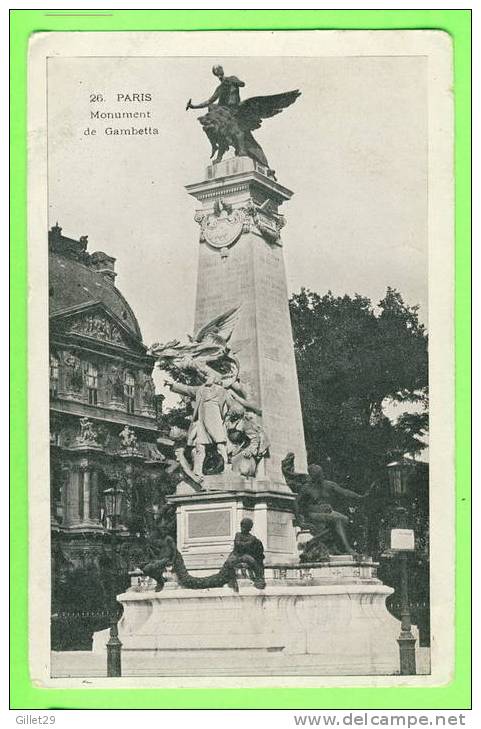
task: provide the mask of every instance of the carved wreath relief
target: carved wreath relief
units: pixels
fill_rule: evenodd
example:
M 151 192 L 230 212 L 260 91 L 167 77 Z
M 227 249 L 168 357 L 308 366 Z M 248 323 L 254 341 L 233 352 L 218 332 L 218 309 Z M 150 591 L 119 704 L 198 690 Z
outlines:
M 209 214 L 199 211 L 195 214 L 195 221 L 201 226 L 200 239 L 212 247 L 224 252 L 237 241 L 243 232 L 253 232 L 265 238 L 268 242 L 280 244 L 280 232 L 285 223 L 284 217 L 278 214 L 264 210 L 262 206 L 257 206 L 251 202 L 245 206 L 234 210 L 232 205 L 221 199 L 215 202 L 213 214 Z

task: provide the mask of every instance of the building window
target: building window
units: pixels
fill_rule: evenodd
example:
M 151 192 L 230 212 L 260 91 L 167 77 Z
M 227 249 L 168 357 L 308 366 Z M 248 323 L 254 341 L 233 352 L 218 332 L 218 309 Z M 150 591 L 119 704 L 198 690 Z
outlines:
M 88 363 L 86 374 L 86 379 L 88 395 L 88 400 L 89 404 L 93 405 L 97 405 L 98 399 L 98 371 L 96 367 L 92 364 Z
M 85 472 L 79 469 L 78 474 L 78 512 L 79 518 L 82 522 L 85 516 L 84 509 L 85 487 L 84 480 Z
M 55 356 L 51 354 L 50 357 L 50 395 L 53 399 L 58 396 L 59 372 L 59 360 Z
M 61 443 L 60 433 L 55 431 L 51 431 L 50 434 L 50 445 L 59 446 Z
M 126 406 L 127 413 L 132 414 L 134 413 L 135 405 L 135 380 L 134 376 L 130 373 L 126 373 L 124 387 L 124 395 Z

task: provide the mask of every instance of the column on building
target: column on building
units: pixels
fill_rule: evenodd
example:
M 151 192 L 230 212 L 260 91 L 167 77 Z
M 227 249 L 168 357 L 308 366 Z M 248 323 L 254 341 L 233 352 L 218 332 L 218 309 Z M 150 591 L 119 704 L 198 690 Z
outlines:
M 68 528 L 84 525 L 100 527 L 100 521 L 99 487 L 98 468 L 94 463 L 85 460 L 73 465 L 70 471 L 65 490 L 63 508 L 64 514 L 63 527 Z

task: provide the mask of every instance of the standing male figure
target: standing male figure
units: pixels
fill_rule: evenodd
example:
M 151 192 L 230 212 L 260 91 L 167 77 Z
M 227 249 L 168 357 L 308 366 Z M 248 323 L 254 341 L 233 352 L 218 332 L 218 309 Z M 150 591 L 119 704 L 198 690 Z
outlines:
M 221 378 L 211 373 L 207 378 L 205 383 L 199 386 L 190 386 L 174 382 L 169 385 L 172 391 L 195 399 L 192 421 L 187 436 L 187 446 L 194 446 L 194 466 L 193 470 L 196 477 L 202 478 L 203 468 L 206 452 L 206 446 L 214 444 L 224 463 L 224 470 L 228 463 L 227 440 L 227 433 L 225 425 L 225 419 L 228 409 L 228 403 L 230 396 L 227 390 L 221 383 Z

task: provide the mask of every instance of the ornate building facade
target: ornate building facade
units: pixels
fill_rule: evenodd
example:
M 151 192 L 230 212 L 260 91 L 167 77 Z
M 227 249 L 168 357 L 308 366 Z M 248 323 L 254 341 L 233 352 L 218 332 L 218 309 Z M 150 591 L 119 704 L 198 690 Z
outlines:
M 102 252 L 88 253 L 86 236 L 76 240 L 64 236 L 58 224 L 49 231 L 50 370 L 51 510 L 52 549 L 52 607 L 54 616 L 65 615 L 81 606 L 90 611 L 108 605 L 116 585 L 108 585 L 124 545 L 131 544 L 142 535 L 162 503 L 166 484 L 164 459 L 157 448 L 159 405 L 152 377 L 154 361 L 143 344 L 139 325 L 131 308 L 115 285 L 115 259 Z M 65 635 L 65 624 L 60 633 Z

